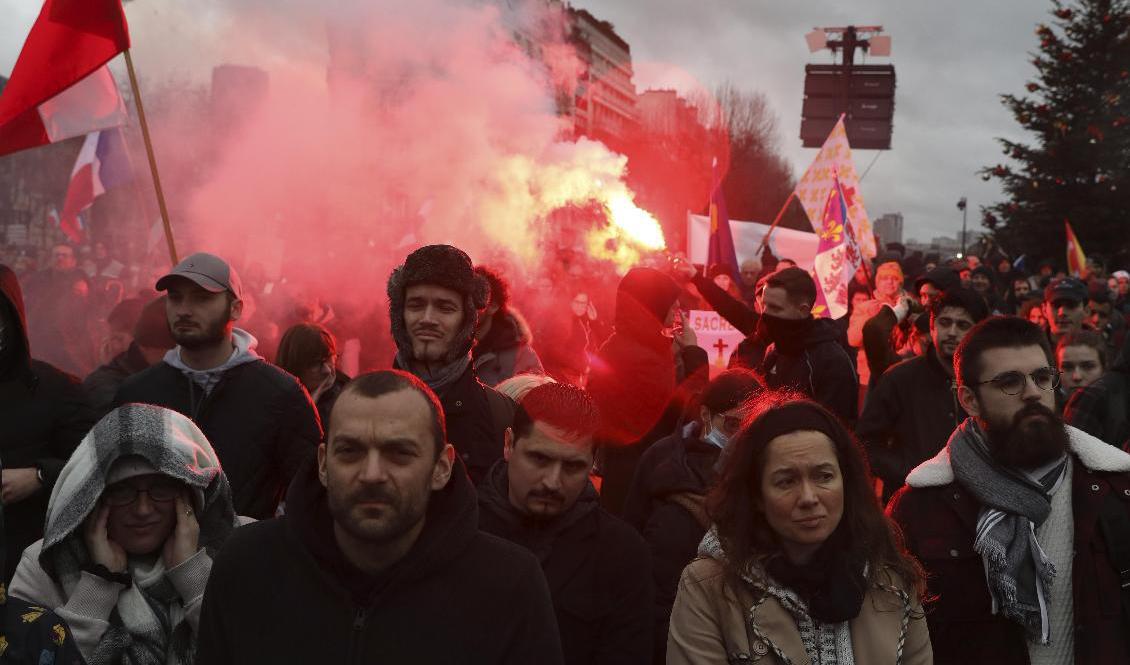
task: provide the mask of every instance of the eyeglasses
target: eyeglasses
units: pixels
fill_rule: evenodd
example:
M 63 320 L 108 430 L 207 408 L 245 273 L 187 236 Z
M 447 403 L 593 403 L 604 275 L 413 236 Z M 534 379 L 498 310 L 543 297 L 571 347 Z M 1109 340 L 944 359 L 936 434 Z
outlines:
M 1023 392 L 1029 377 L 1035 386 L 1041 390 L 1050 391 L 1057 387 L 1060 382 L 1060 371 L 1052 367 L 1043 367 L 1035 370 L 1028 374 L 1017 371 L 1005 372 L 991 379 L 974 384 L 978 386 L 992 383 L 1005 394 L 1014 396 Z
M 159 503 L 168 503 L 174 501 L 182 490 L 182 486 L 174 483 L 155 483 L 146 489 L 136 487 L 127 483 L 118 483 L 107 488 L 103 493 L 103 498 L 109 506 L 120 507 L 129 505 L 137 501 L 141 493 L 145 493 L 151 501 Z

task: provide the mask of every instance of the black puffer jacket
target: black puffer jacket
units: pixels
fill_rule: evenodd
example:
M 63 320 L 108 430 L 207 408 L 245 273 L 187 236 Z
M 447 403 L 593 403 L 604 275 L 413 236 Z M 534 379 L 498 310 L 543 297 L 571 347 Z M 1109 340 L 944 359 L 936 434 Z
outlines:
M 883 480 L 883 501 L 887 501 L 903 484 L 908 473 L 921 463 L 934 457 L 946 444 L 955 429 L 967 416 L 957 400 L 952 378 L 945 372 L 932 346 L 926 354 L 903 361 L 888 369 L 869 392 L 856 432 L 866 451 L 873 474 Z
M 368 577 L 352 566 L 337 547 L 325 492 L 312 462 L 302 470 L 287 494 L 287 516 L 242 527 L 229 539 L 213 565 L 200 620 L 197 665 L 264 663 L 305 665 L 316 663 L 410 663 L 414 665 L 560 665 L 563 660 L 547 584 L 536 559 L 524 549 L 478 530 L 476 495 L 458 461 L 447 487 L 431 494 L 422 534 L 404 558 L 378 577 Z
M 13 345 L 7 366 L 0 371 L 0 457 L 6 469 L 25 469 L 37 467 L 42 470 L 45 486 L 30 496 L 5 508 L 7 549 L 18 552 L 42 537 L 48 499 L 60 471 L 81 439 L 94 424 L 95 416 L 77 379 L 46 363 L 32 359 L 21 290 L 15 274 L 8 267 L 0 265 L 0 305 L 17 327 L 10 339 Z M 4 567 L 4 580 L 10 580 L 20 557 L 16 556 Z
M 550 588 L 567 665 L 645 665 L 650 662 L 652 639 L 651 590 L 647 550 L 640 536 L 621 520 L 599 508 L 595 489 L 590 485 L 569 511 L 551 520 L 533 520 L 524 517 L 510 504 L 506 462 L 499 462 L 479 489 L 480 529 L 530 549 L 538 556 Z
M 853 423 L 858 416 L 859 381 L 851 359 L 839 341 L 840 334 L 835 322 L 827 319 L 813 319 L 799 353 L 791 354 L 779 349 L 777 344 L 773 344 L 766 353 L 761 369 L 768 387 L 775 389 L 790 388 L 799 391 L 829 409 L 847 423 Z
M 697 556 L 697 549 L 707 529 L 704 501 L 706 493 L 716 478 L 715 468 L 722 449 L 698 439 L 701 424 L 691 423 L 676 429 L 675 433 L 656 442 L 645 452 L 638 465 L 625 508 L 624 518 L 642 534 L 650 549 L 654 592 L 654 635 L 653 661 L 658 664 L 665 662 L 666 644 L 671 612 L 682 570 Z
M 115 405 L 131 402 L 146 403 L 173 409 L 191 418 L 201 429 L 214 447 L 231 485 L 233 501 L 237 514 L 263 520 L 272 517 L 292 478 L 304 461 L 313 457 L 322 437 L 320 421 L 308 394 L 295 377 L 261 359 L 228 368 L 207 395 L 188 377 L 178 369 L 163 361 L 127 379 L 117 393 Z

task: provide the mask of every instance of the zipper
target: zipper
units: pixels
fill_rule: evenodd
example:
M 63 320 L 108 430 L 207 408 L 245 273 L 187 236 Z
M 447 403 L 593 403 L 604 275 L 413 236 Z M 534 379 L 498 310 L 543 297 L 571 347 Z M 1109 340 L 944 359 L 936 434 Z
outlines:
M 367 610 L 360 606 L 356 611 L 353 619 L 348 658 L 348 662 L 353 663 L 362 663 L 361 645 L 366 619 Z

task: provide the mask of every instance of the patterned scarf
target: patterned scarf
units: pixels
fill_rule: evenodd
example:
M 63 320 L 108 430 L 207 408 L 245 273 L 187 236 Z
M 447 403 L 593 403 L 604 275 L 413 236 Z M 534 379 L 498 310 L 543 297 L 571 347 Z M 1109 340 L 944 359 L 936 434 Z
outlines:
M 978 518 L 974 549 L 983 558 L 994 611 L 1020 624 L 1030 639 L 1046 645 L 1051 640 L 1047 601 L 1056 573 L 1055 567 L 1039 545 L 1035 531 L 1051 513 L 1051 494 L 1066 476 L 1068 455 L 1032 474 L 1001 466 L 991 456 L 982 429 L 975 419 L 969 417 L 956 430 L 947 444 L 955 477 L 980 503 L 982 508 Z
M 808 604 L 794 591 L 783 586 L 764 571 L 749 570 L 741 578 L 753 588 L 776 600 L 794 619 L 807 656 L 813 665 L 854 665 L 854 654 L 851 641 L 850 620 L 845 620 L 835 623 L 823 623 L 813 618 Z M 699 556 L 712 558 L 720 562 L 725 562 L 726 558 L 717 534 L 716 528 L 712 527 L 705 535 L 698 549 Z M 756 604 L 749 613 L 748 626 L 754 637 L 764 643 L 782 663 L 791 663 L 790 659 L 760 630 L 755 621 Z

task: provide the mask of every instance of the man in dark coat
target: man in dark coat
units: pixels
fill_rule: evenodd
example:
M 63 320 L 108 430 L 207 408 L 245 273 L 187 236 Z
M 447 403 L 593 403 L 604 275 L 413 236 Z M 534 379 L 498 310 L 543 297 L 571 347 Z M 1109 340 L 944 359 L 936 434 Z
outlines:
M 801 392 L 827 408 L 847 423 L 853 423 L 858 415 L 859 382 L 851 359 L 840 344 L 838 328 L 831 320 L 814 318 L 811 311 L 816 299 L 816 284 L 807 272 L 797 266 L 774 272 L 767 280 L 763 297 L 764 307 L 761 320 L 772 342 L 760 369 L 768 386 L 774 389 L 789 388 Z
M 720 456 L 730 437 L 736 433 L 747 411 L 746 401 L 765 388 L 761 380 L 752 370 L 732 369 L 721 373 L 709 383 L 702 395 L 696 419 L 676 429 L 674 433 L 656 442 L 643 455 L 637 468 L 625 507 L 624 519 L 641 533 L 650 548 L 654 594 L 653 662 L 659 665 L 665 662 L 668 628 L 679 580 L 684 568 L 697 556 L 698 547 L 710 524 L 705 507 L 705 496 L 715 480 Z
M 447 437 L 464 463 L 473 483 L 477 485 L 496 461 L 502 458 L 504 433 L 513 416 L 513 402 L 478 380 L 472 360 L 472 349 L 477 319 L 489 302 L 489 286 L 486 279 L 474 272 L 470 257 L 460 249 L 449 245 L 429 245 L 416 250 L 390 275 L 387 286 L 391 332 L 398 351 L 393 366 L 416 375 L 439 396 L 447 422 Z
M 478 319 L 475 333 L 476 343 L 472 350 L 475 373 L 484 384 L 492 387 L 517 374 L 529 373 L 544 374 L 544 369 L 537 353 L 532 346 L 533 338 L 529 325 L 521 314 L 511 307 L 508 284 L 504 276 L 485 266 L 476 266 L 475 273 L 485 278 L 489 285 L 489 302 L 484 312 Z
M 633 268 L 622 279 L 617 290 L 614 333 L 600 350 L 593 364 L 588 389 L 599 407 L 601 419 L 596 441 L 602 446 L 600 468 L 602 477 L 601 504 L 615 515 L 621 511 L 638 460 L 649 444 L 671 432 L 678 422 L 679 406 L 676 402 L 678 381 L 676 362 L 681 361 L 686 377 L 708 362 L 705 352 L 689 340 L 664 336 L 663 331 L 672 326 L 676 315 L 676 301 L 681 289 L 665 274 L 650 268 Z M 676 358 L 676 345 L 680 358 Z
M 1130 568 L 1126 555 L 1113 554 L 1111 544 L 1130 542 L 1130 456 L 1061 421 L 1054 409 L 1058 376 L 1045 334 L 1034 324 L 1017 317 L 992 317 L 974 327 L 958 347 L 956 365 L 959 401 L 970 417 L 957 428 L 943 451 L 911 472 L 887 509 L 903 531 L 909 552 L 925 567 L 929 595 L 938 598 L 927 612 L 935 663 L 1130 663 L 1123 585 L 1130 581 L 1118 571 Z
M 95 422 L 95 417 L 76 378 L 32 357 L 28 336 L 23 297 L 17 277 L 7 266 L 0 265 L 0 458 L 4 466 L 2 474 L 2 498 L 6 508 L 8 549 L 19 552 L 42 537 L 48 499 L 61 469 L 81 439 Z M 19 560 L 18 556 L 4 565 L 4 580 L 10 580 Z
M 596 407 L 584 390 L 567 384 L 551 383 L 535 387 L 524 395 L 506 439 L 506 459 L 497 463 L 479 489 L 480 529 L 528 548 L 541 562 L 552 595 L 567 665 L 646 665 L 651 662 L 651 594 L 649 555 L 641 538 L 630 526 L 599 508 L 597 493 L 589 478 L 594 459 L 594 434 L 599 422 Z
M 132 401 L 171 408 L 191 418 L 210 440 L 230 481 L 236 514 L 262 519 L 273 517 L 291 479 L 305 460 L 312 457 L 321 437 L 321 427 L 313 403 L 298 379 L 262 359 L 256 352 L 257 339 L 233 325 L 242 315 L 242 287 L 236 271 L 217 255 L 199 253 L 189 256 L 156 283 L 157 290 L 167 290 L 166 312 L 176 347 L 170 350 L 161 362 L 125 380 L 115 398 L 115 406 Z
M 932 344 L 926 353 L 900 362 L 887 370 L 869 393 L 855 432 L 865 448 L 873 474 L 882 480 L 884 504 L 902 486 L 906 476 L 914 467 L 932 457 L 943 448 L 953 431 L 967 416 L 956 398 L 953 364 L 953 356 L 959 343 L 972 327 L 989 315 L 983 299 L 971 290 L 958 287 L 950 290 L 934 301 L 929 315 Z
M 332 410 L 327 441 L 319 446 L 317 462 L 306 467 L 289 489 L 285 517 L 244 526 L 229 539 L 213 565 L 200 618 L 197 664 L 386 662 L 425 665 L 483 664 L 496 665 L 562 664 L 561 648 L 547 584 L 535 557 L 518 546 L 478 530 L 476 495 L 451 445 L 444 440 L 444 414 L 435 394 L 414 376 L 397 370 L 362 375 L 348 384 Z
M 126 379 L 160 362 L 167 352 L 176 345 L 170 331 L 166 314 L 166 299 L 163 295 L 144 305 L 132 333 L 133 338 L 126 350 L 118 354 L 107 363 L 94 370 L 82 382 L 94 410 L 102 415 L 112 409 L 115 395 Z

